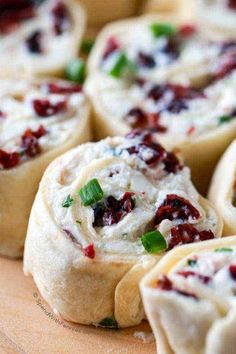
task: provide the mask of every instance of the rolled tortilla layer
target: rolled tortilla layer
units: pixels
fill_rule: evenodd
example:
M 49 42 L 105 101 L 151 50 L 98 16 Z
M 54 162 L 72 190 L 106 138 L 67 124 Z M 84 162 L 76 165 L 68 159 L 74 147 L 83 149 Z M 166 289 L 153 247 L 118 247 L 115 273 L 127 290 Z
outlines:
M 88 141 L 91 137 L 90 126 L 90 107 L 81 87 L 61 80 L 50 79 L 41 81 L 19 80 L 0 80 L 0 198 L 1 203 L 0 210 L 0 254 L 11 257 L 22 257 L 24 243 L 30 210 L 42 175 L 46 167 L 54 158 L 80 143 Z
M 197 193 L 190 180 L 189 168 L 182 166 L 176 156 L 162 148 L 151 134 L 134 131 L 124 138 L 120 137 L 108 138 L 100 142 L 85 144 L 67 153 L 54 161 L 48 168 L 44 175 L 31 212 L 24 256 L 24 270 L 26 274 L 31 274 L 42 295 L 54 310 L 68 320 L 84 324 L 125 327 L 140 323 L 144 315 L 138 287 L 139 280 L 168 250 L 183 243 L 195 242 L 220 236 L 222 227 L 221 221 L 210 204 Z
M 201 243 L 183 246 L 172 251 L 161 260 L 155 268 L 147 274 L 141 282 L 141 289 L 145 310 L 155 335 L 158 354 L 222 354 L 226 353 L 233 354 L 236 343 L 234 332 L 234 328 L 236 321 L 235 294 L 236 286 L 235 280 L 236 262 L 236 235 L 218 240 L 205 241 Z
M 159 22 L 157 17 L 146 17 L 139 19 L 119 22 L 106 27 L 98 37 L 89 61 L 89 77 L 86 85 L 86 89 L 93 103 L 97 138 L 123 134 L 127 133 L 132 127 L 147 128 L 157 132 L 158 138 L 165 147 L 180 149 L 186 161 L 192 171 L 193 181 L 202 193 L 206 193 L 206 188 L 215 165 L 223 152 L 235 136 L 236 123 L 235 119 L 236 109 L 234 97 L 236 93 L 236 42 L 210 41 L 203 38 L 194 26 Z
M 224 227 L 223 231 L 224 235 L 230 235 L 236 233 L 236 213 L 235 198 L 236 194 L 235 190 L 236 182 L 235 184 L 236 172 L 236 160 L 235 156 L 236 152 L 236 141 L 233 141 L 224 154 L 219 162 L 213 175 L 209 191 L 209 198 L 213 203 L 221 216 L 222 216 L 224 223 Z
M 83 9 L 76 0 L 46 0 L 40 3 L 27 0 L 20 1 L 12 0 L 7 4 L 0 5 L 0 77 L 19 77 L 19 75 L 32 76 L 38 76 L 59 75 L 63 73 L 65 67 L 72 59 L 76 58 L 85 27 L 85 15 Z

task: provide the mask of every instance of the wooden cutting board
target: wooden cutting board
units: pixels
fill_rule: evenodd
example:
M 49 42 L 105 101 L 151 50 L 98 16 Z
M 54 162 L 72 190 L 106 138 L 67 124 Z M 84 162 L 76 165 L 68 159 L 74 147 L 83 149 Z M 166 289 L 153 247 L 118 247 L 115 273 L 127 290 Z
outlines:
M 31 278 L 25 277 L 22 271 L 22 262 L 9 260 L 0 258 L 0 354 L 7 354 L 24 353 L 31 354 L 92 354 L 155 354 L 155 346 L 149 325 L 145 322 L 140 326 L 123 330 L 108 330 L 79 325 L 75 325 L 69 322 L 64 321 L 55 315 L 39 293 Z M 139 332 L 145 332 L 148 343 L 144 343 L 139 337 Z

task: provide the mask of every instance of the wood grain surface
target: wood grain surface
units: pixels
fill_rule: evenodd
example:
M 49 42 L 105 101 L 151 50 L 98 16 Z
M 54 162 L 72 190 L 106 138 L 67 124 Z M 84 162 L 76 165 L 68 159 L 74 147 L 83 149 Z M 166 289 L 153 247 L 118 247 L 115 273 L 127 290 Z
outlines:
M 155 344 L 152 337 L 150 328 L 146 322 L 137 327 L 121 330 L 108 330 L 73 324 L 65 321 L 55 315 L 47 304 L 42 298 L 35 285 L 30 277 L 25 277 L 22 271 L 22 262 L 9 260 L 0 258 L 0 353 L 3 354 L 29 354 L 91 354 L 155 354 Z M 145 343 L 135 335 L 140 331 L 145 332 L 147 338 L 151 339 L 151 343 Z

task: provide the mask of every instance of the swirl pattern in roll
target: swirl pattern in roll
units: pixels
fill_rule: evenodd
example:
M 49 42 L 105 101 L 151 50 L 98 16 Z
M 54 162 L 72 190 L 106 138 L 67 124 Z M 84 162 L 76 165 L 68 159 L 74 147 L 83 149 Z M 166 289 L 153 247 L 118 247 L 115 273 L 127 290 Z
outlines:
M 153 135 L 147 132 L 133 131 L 126 138 L 120 137 L 108 138 L 99 142 L 85 144 L 71 151 L 57 159 L 49 166 L 44 175 L 31 212 L 24 256 L 24 269 L 26 274 L 31 274 L 42 295 L 56 312 L 66 319 L 83 324 L 103 325 L 113 323 L 120 327 L 132 326 L 140 323 L 144 316 L 138 289 L 138 282 L 142 277 L 168 250 L 185 243 L 198 242 L 220 236 L 222 227 L 220 219 L 208 202 L 199 195 L 191 183 L 189 169 L 183 166 L 174 154 L 165 150 L 155 139 Z
M 210 38 L 220 38 L 218 37 L 229 39 L 236 39 L 236 4 L 235 0 L 196 0 L 197 10 L 197 18 L 203 32 Z
M 148 128 L 156 131 L 161 142 L 165 146 L 170 148 L 177 147 L 182 151 L 187 164 L 191 167 L 193 179 L 200 191 L 204 192 L 215 164 L 224 150 L 235 137 L 236 113 L 235 95 L 236 91 L 236 42 L 220 41 L 209 41 L 202 37 L 196 27 L 189 25 L 177 25 L 169 23 L 158 22 L 158 18 L 145 17 L 140 19 L 119 22 L 106 27 L 99 36 L 92 52 L 89 64 L 89 77 L 86 87 L 94 106 L 98 136 L 125 134 L 131 127 Z
M 218 240 L 205 241 L 201 243 L 184 246 L 174 250 L 164 257 L 160 262 L 141 282 L 141 289 L 144 305 L 148 319 L 152 327 L 156 340 L 158 354 L 226 354 L 233 354 L 236 346 L 235 330 L 236 318 L 235 296 L 236 288 L 236 235 Z
M 0 210 L 0 254 L 5 256 L 16 257 L 22 256 L 25 237 L 29 214 L 40 179 L 46 167 L 54 158 L 75 146 L 90 139 L 90 128 L 89 117 L 90 107 L 81 86 L 55 79 L 35 81 L 27 80 L 15 80 L 0 80 L 0 199 L 1 203 Z
M 225 152 L 221 158 L 212 177 L 209 192 L 209 198 L 214 204 L 219 213 L 222 217 L 224 222 L 224 235 L 230 235 L 236 233 L 236 157 L 236 141 L 234 140 Z
M 2 1 L 0 5 L 0 76 L 3 77 L 24 75 L 33 76 L 57 75 L 62 73 L 68 62 L 77 56 L 79 45 L 84 31 L 85 23 L 85 15 L 83 9 L 76 0 L 49 0 L 41 1 L 19 0 L 11 0 L 7 1 Z

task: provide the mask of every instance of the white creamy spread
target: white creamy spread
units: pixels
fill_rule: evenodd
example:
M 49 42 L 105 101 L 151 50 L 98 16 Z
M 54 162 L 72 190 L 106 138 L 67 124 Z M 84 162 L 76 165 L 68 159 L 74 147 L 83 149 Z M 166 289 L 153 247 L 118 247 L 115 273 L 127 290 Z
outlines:
M 51 178 L 46 191 L 48 203 L 54 215 L 55 220 L 58 226 L 72 235 L 75 241 L 85 248 L 89 243 L 93 243 L 96 250 L 111 253 L 118 253 L 127 255 L 141 255 L 146 253 L 140 239 L 143 233 L 155 229 L 153 224 L 156 211 L 168 194 L 175 194 L 188 200 L 199 212 L 200 216 L 198 220 L 194 220 L 189 217 L 188 222 L 193 224 L 199 230 L 215 230 L 216 224 L 216 213 L 203 208 L 200 203 L 199 197 L 190 180 L 189 168 L 185 167 L 175 173 L 165 172 L 163 163 L 157 163 L 154 167 L 150 167 L 136 154 L 129 154 L 125 149 L 140 143 L 139 138 L 108 138 L 97 143 L 91 143 L 83 145 L 66 156 L 53 170 L 54 178 Z M 99 226 L 93 225 L 95 219 L 94 205 L 84 207 L 78 191 L 94 178 L 97 179 L 104 193 L 103 201 L 110 195 L 119 201 L 126 192 L 134 192 L 135 207 L 118 222 L 111 225 Z M 181 220 L 163 220 L 158 227 L 168 243 L 171 228 L 184 222 Z M 66 208 L 62 206 L 69 195 L 73 200 L 72 204 Z M 150 156 L 143 153 L 143 158 Z

